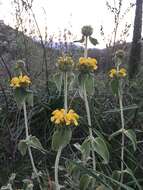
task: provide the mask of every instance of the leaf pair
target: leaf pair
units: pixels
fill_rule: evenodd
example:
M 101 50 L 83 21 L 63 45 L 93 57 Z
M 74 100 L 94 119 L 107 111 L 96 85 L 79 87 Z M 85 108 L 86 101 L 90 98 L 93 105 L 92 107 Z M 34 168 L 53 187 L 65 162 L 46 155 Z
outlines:
M 128 130 L 123 130 L 123 132 L 126 136 L 127 137 L 129 138 L 132 143 L 134 151 L 136 151 L 137 145 L 137 141 L 135 132 L 131 129 L 126 129 Z M 115 132 L 111 135 L 110 135 L 109 139 L 111 139 L 116 136 L 122 133 L 122 129 L 119 130 Z
M 91 150 L 93 150 L 99 155 L 100 155 L 106 164 L 109 162 L 109 152 L 106 144 L 103 138 L 99 137 L 93 138 L 91 139 L 90 137 L 86 139 L 85 140 L 81 146 L 81 150 L 84 156 L 84 157 L 88 157 L 90 154 Z
M 64 148 L 68 143 L 69 145 L 72 135 L 72 131 L 70 127 L 65 127 L 61 126 L 63 127 L 58 127 L 54 133 L 52 139 L 52 149 L 56 151 L 62 146 Z
M 22 156 L 26 155 L 26 154 L 28 147 L 31 147 L 36 149 L 42 152 L 42 153 L 46 153 L 46 150 L 43 148 L 41 143 L 38 138 L 34 136 L 30 136 L 29 139 L 21 140 L 20 141 L 18 145 L 18 149 L 22 155 Z
M 84 90 L 86 89 L 87 94 L 91 96 L 92 95 L 94 94 L 94 76 L 91 74 L 86 74 L 80 73 L 78 76 L 79 89 L 79 93 L 82 99 L 83 97 L 84 99 Z
M 21 108 L 23 106 L 24 102 L 28 102 L 29 105 L 33 106 L 33 92 L 30 90 L 28 90 L 24 88 L 17 88 L 15 89 L 14 90 L 14 94 L 16 102 L 19 108 Z
M 92 45 L 96 46 L 98 44 L 98 40 L 90 36 L 89 35 L 89 39 Z M 84 34 L 81 39 L 73 42 L 76 43 L 78 42 L 79 43 L 84 43 L 85 39 L 85 38 Z
M 60 94 L 61 92 L 64 78 L 63 73 L 59 72 L 57 73 L 53 76 L 53 79 L 56 85 L 57 89 L 59 92 Z M 68 78 L 67 76 L 68 82 L 68 88 L 72 88 L 71 87 L 75 78 L 74 74 L 72 72 L 68 72 Z

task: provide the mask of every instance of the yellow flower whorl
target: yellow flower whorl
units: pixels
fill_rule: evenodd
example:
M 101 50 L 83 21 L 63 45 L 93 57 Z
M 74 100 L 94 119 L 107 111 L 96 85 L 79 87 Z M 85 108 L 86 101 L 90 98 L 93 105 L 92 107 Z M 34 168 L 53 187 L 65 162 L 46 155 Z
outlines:
M 31 83 L 31 82 L 30 78 L 26 75 L 23 76 L 21 75 L 17 77 L 13 77 L 10 82 L 10 86 L 14 88 L 26 87 L 30 85 Z
M 79 116 L 76 112 L 75 114 L 75 111 L 71 109 L 66 113 L 64 109 L 56 109 L 56 110 L 52 112 L 52 114 L 51 121 L 58 125 L 67 125 L 65 126 L 73 125 L 78 126 L 78 122 Z
M 125 68 L 121 68 L 118 72 L 117 69 L 111 69 L 109 72 L 109 76 L 110 78 L 119 77 L 125 77 L 127 74 L 127 72 Z
M 98 68 L 97 65 L 97 60 L 94 58 L 89 58 L 91 57 L 86 58 L 84 57 L 80 57 L 79 62 L 79 68 L 83 69 L 87 69 L 92 71 L 97 69 Z

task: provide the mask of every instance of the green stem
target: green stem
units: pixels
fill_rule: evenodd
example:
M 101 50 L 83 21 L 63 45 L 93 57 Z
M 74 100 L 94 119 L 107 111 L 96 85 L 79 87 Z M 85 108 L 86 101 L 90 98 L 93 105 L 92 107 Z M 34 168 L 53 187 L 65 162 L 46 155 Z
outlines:
M 124 116 L 123 109 L 123 100 L 122 93 L 121 82 L 120 84 L 118 93 L 119 97 L 119 101 L 120 109 L 121 120 L 122 134 L 121 150 L 121 175 L 120 182 L 123 183 L 124 175 L 124 154 L 125 140 L 125 136 L 124 132 L 125 126 Z
M 93 167 L 94 172 L 96 169 L 96 164 L 95 159 L 94 148 L 93 139 L 93 135 L 91 125 L 91 119 L 89 105 L 87 97 L 86 87 L 84 83 L 84 91 L 83 89 L 84 93 L 84 98 L 86 110 L 88 123 L 89 127 L 89 134 L 91 141 L 92 149 L 92 153 Z M 85 40 L 85 44 L 84 53 L 84 57 L 87 58 L 88 56 L 88 47 L 87 49 L 88 43 L 88 38 L 86 35 Z
M 96 165 L 95 158 L 94 149 L 93 138 L 93 134 L 91 126 L 91 119 L 89 105 L 87 97 L 87 94 L 85 84 L 84 85 L 84 91 L 83 89 L 84 93 L 84 98 L 86 110 L 88 123 L 89 127 L 89 134 L 91 141 L 92 149 L 92 153 L 93 167 L 94 172 L 96 169 Z
M 88 37 L 86 35 L 85 40 L 85 44 L 84 53 L 84 57 L 87 58 L 88 54 L 87 44 L 88 42 Z
M 61 154 L 63 148 L 64 147 L 60 146 L 57 153 L 55 163 L 55 178 L 56 190 L 60 190 L 60 187 L 58 179 L 58 174 L 59 162 Z M 64 72 L 64 103 L 65 115 L 67 113 L 68 109 L 67 97 L 68 93 L 68 83 L 67 79 L 68 75 L 67 77 L 67 72 Z
M 12 185 L 10 183 L 8 186 L 9 190 L 13 190 Z
M 42 190 L 41 184 L 37 169 L 35 165 L 32 153 L 31 148 L 32 147 L 28 146 L 28 150 L 30 159 L 34 174 L 36 175 L 37 180 L 39 184 L 40 189 Z M 26 104 L 25 101 L 23 105 L 24 115 L 25 127 L 26 135 L 26 139 L 29 139 L 28 125 L 27 112 L 26 108 Z
M 61 154 L 62 148 L 64 147 L 60 146 L 57 153 L 56 157 L 55 166 L 55 180 L 56 190 L 60 190 L 60 187 L 58 179 L 58 174 L 59 162 Z
M 68 83 L 67 78 L 67 72 L 64 72 L 64 105 L 65 113 L 67 113 L 68 109 L 67 96 L 68 92 L 68 88 L 67 83 Z

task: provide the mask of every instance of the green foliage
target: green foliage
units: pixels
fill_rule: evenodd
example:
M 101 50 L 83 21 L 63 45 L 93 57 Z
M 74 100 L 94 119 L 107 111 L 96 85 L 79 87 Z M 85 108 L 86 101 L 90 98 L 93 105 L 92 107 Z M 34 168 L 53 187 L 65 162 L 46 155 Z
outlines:
M 82 99 L 84 95 L 84 88 L 86 88 L 87 93 L 90 97 L 91 96 L 94 94 L 94 76 L 91 74 L 82 74 L 82 73 L 78 75 L 79 90 L 79 93 Z
M 19 144 L 18 145 L 18 149 L 22 155 L 22 156 L 26 155 L 26 150 L 27 152 L 28 147 L 31 147 L 40 151 L 43 153 L 46 153 L 46 151 L 42 146 L 42 145 L 37 137 L 33 136 L 28 137 L 30 138 L 24 140 L 20 140 Z
M 92 149 L 93 147 L 95 151 L 103 158 L 105 163 L 107 164 L 109 161 L 109 152 L 107 147 L 106 144 L 102 138 L 98 137 L 96 137 L 93 141 L 93 145 Z
M 136 136 L 135 132 L 131 129 L 127 129 L 129 130 L 125 130 L 125 132 L 124 132 L 127 137 L 131 140 L 133 147 L 134 151 L 136 151 L 137 147 L 137 143 Z
M 62 126 L 58 128 L 57 128 L 53 135 L 52 140 L 52 149 L 56 151 L 60 148 L 58 147 L 62 147 L 60 146 L 65 147 L 68 143 L 69 145 L 72 135 L 72 133 L 71 128 L 67 127 L 62 127 Z
M 17 88 L 15 89 L 14 90 L 14 96 L 18 107 L 21 108 L 22 108 L 22 107 L 24 103 L 24 102 L 28 102 L 29 105 L 33 106 L 33 92 L 29 90 L 22 88 Z
M 87 175 L 82 175 L 80 179 L 80 190 L 86 190 L 88 187 L 91 180 L 90 176 L 86 174 Z
M 117 78 L 115 78 L 111 80 L 111 87 L 113 95 L 118 95 L 119 83 L 119 79 Z

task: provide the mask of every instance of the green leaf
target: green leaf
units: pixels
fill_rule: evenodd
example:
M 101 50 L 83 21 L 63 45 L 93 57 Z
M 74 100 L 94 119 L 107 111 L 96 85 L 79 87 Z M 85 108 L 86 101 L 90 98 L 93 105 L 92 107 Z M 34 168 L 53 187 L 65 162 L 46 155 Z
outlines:
M 46 151 L 42 146 L 42 145 L 38 138 L 34 136 L 32 136 L 29 138 L 28 145 L 29 145 L 34 148 L 41 151 L 41 152 L 45 153 Z
M 116 170 L 114 172 L 113 170 L 112 177 L 112 178 L 118 181 L 120 180 L 120 176 L 121 172 Z
M 96 190 L 107 190 L 107 188 L 103 185 L 101 185 L 97 187 Z
M 94 93 L 94 77 L 90 74 L 88 75 L 86 75 L 85 82 L 84 80 L 86 90 L 88 95 L 93 95 Z
M 85 139 L 81 146 L 81 149 L 84 159 L 88 158 L 90 155 L 91 147 L 91 143 L 89 138 Z
M 111 177 L 108 176 L 103 173 L 96 171 L 91 170 L 93 169 L 88 169 L 80 164 L 73 161 L 70 161 L 75 164 L 82 173 L 87 174 L 92 177 L 96 179 L 97 179 L 97 181 L 101 184 L 105 185 L 105 187 L 109 190 L 113 190 L 112 186 L 110 184 L 109 186 L 109 181 L 113 184 L 117 184 L 119 188 L 120 187 L 121 187 L 126 190 L 134 190 L 134 189 L 128 186 L 123 184 L 116 180 Z
M 79 42 L 77 43 L 83 43 L 85 38 L 84 39 L 84 34 L 81 39 L 73 42 L 75 43 Z
M 68 143 L 69 145 L 70 139 L 71 141 L 72 133 L 71 128 L 66 126 L 67 127 L 59 127 L 54 133 L 52 139 L 52 149 L 56 151 L 60 148 L 58 147 L 62 147 L 60 146 L 65 147 Z
M 68 72 L 68 89 L 72 90 L 74 85 L 75 77 L 74 73 L 70 72 L 69 74 Z
M 27 103 L 31 106 L 33 106 L 34 102 L 33 104 L 33 99 L 34 95 L 33 97 L 33 92 L 29 90 L 25 92 L 27 93 L 26 98 Z
M 53 79 L 56 85 L 58 91 L 61 92 L 62 85 L 63 75 L 59 72 L 60 73 L 56 73 L 53 77 Z
M 27 147 L 28 149 L 27 145 L 27 141 L 25 140 L 20 140 L 20 142 L 18 144 L 18 149 L 22 155 L 22 156 L 26 155 Z
M 131 141 L 133 146 L 134 151 L 136 151 L 137 145 L 137 141 L 135 132 L 131 129 L 127 129 L 129 130 L 125 130 L 124 133 Z
M 95 151 L 96 152 L 103 158 L 105 163 L 107 164 L 109 161 L 109 152 L 107 147 L 106 144 L 102 138 L 98 137 L 96 137 L 93 142 L 93 147 Z
M 112 79 L 111 83 L 111 87 L 113 95 L 118 95 L 119 83 L 119 79 L 117 78 L 113 78 L 115 79 Z
M 93 95 L 94 93 L 94 76 L 91 74 L 85 74 L 81 73 L 83 74 L 79 74 L 78 78 L 79 86 L 80 87 L 79 90 L 79 92 L 82 99 L 84 97 L 83 93 L 84 95 L 84 86 L 85 84 L 86 91 L 88 95 Z
M 126 173 L 130 175 L 134 181 L 139 190 L 143 190 L 142 189 L 136 178 L 133 173 L 131 169 L 130 168 L 126 168 L 128 169 L 124 170 L 124 173 Z
M 112 138 L 117 136 L 122 133 L 122 129 L 119 130 L 113 133 L 109 136 L 109 140 L 113 139 Z
M 23 88 L 16 88 L 14 91 L 14 96 L 18 107 L 21 108 L 26 99 L 27 95 L 27 93 L 25 89 Z
M 91 43 L 95 46 L 98 44 L 98 40 L 90 36 L 89 35 L 89 39 Z
M 86 190 L 88 188 L 91 178 L 89 175 L 85 174 L 86 175 L 82 175 L 80 179 L 80 190 Z

